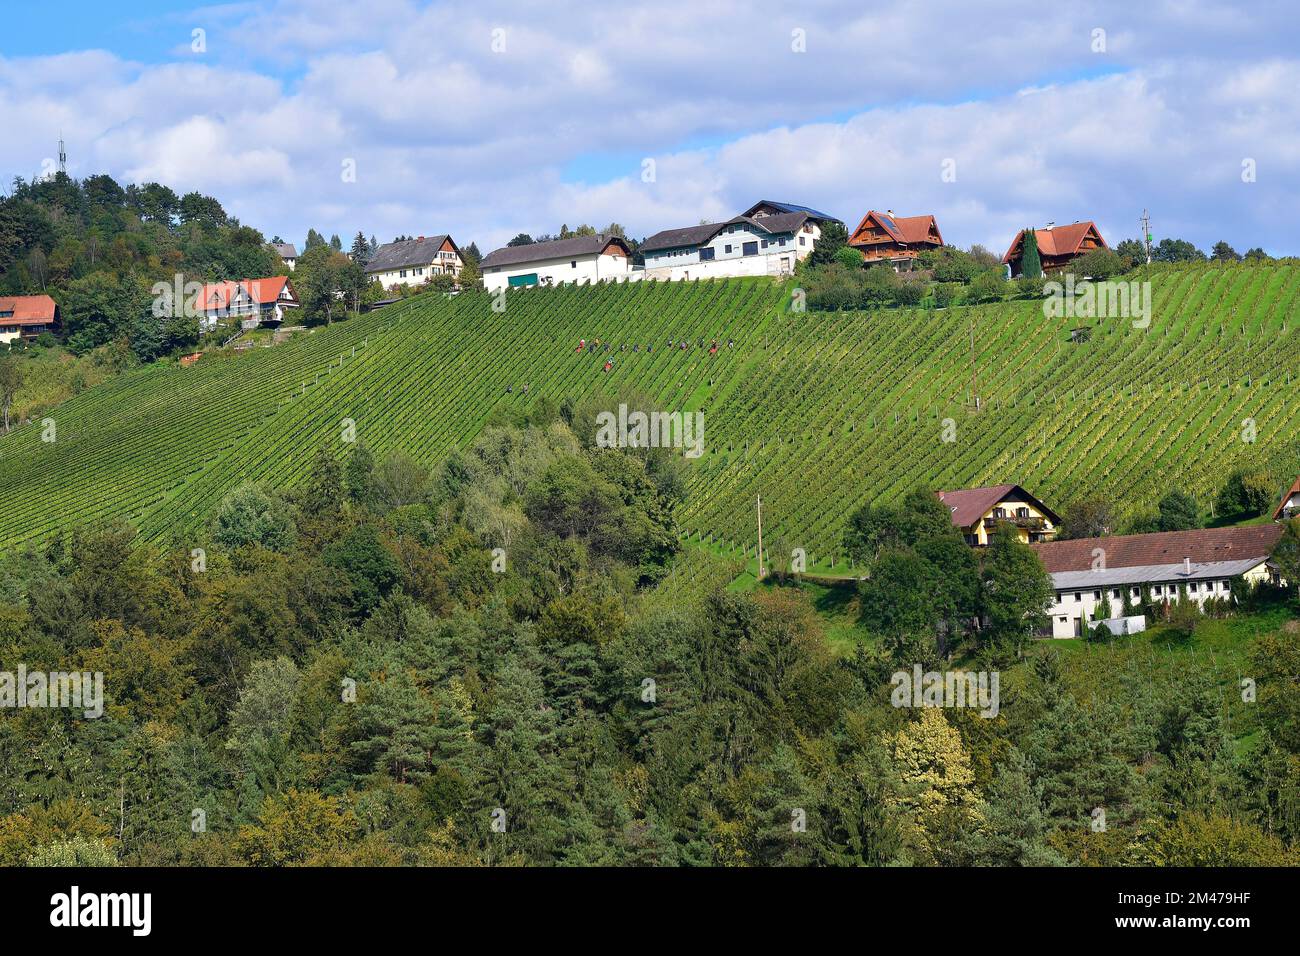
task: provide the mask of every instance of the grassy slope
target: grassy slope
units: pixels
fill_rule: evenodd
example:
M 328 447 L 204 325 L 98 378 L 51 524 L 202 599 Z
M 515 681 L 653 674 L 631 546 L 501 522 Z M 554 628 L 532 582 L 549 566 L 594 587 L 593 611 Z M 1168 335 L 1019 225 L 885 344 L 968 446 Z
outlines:
M 340 437 L 346 418 L 378 455 L 398 447 L 431 464 L 474 437 L 498 407 L 626 390 L 648 395 L 663 410 L 700 408 L 706 412 L 706 456 L 690 465 L 690 497 L 678 519 L 696 543 L 753 563 L 754 497 L 761 492 L 769 554 L 805 547 L 811 570 L 826 570 L 847 513 L 866 501 L 894 499 L 919 483 L 938 488 L 1016 480 L 1058 505 L 1084 493 L 1104 494 L 1124 506 L 1150 507 L 1174 482 L 1208 496 L 1235 463 L 1257 456 L 1271 464 L 1280 485 L 1300 469 L 1291 411 L 1300 392 L 1300 267 L 1264 266 L 1160 268 L 1149 273 L 1156 302 L 1150 329 L 1122 320 L 1099 322 L 1089 342 L 1071 346 L 1066 332 L 1077 321 L 1045 319 L 1038 303 L 1025 301 L 938 311 L 889 311 L 873 314 L 795 314 L 785 311 L 787 291 L 765 280 L 535 290 L 509 296 L 506 313 L 495 313 L 487 296 L 421 296 L 361 318 L 237 356 L 210 355 L 188 370 L 167 363 L 116 377 L 57 408 L 58 441 L 44 444 L 35 424 L 0 439 L 0 548 L 84 521 L 126 516 L 152 538 L 202 539 L 206 518 L 228 488 L 248 479 L 288 486 L 301 479 L 316 447 L 347 451 Z M 606 375 L 601 356 L 573 354 L 578 338 L 613 342 L 614 369 Z M 666 350 L 665 342 L 721 338 L 722 352 Z M 982 411 L 969 409 L 973 322 Z M 1241 441 L 1242 420 L 1254 419 L 1256 444 Z M 956 430 L 956 441 L 941 441 L 945 418 Z M 631 352 L 632 343 L 655 343 L 655 353 Z

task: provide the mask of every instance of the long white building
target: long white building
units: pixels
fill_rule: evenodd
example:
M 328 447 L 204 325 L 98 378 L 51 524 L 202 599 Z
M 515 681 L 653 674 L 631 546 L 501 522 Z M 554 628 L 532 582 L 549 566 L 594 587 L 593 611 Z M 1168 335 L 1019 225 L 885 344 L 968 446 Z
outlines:
M 1267 562 L 1283 531 L 1279 524 L 1052 541 L 1032 545 L 1049 573 L 1055 593 L 1051 616 L 1053 638 L 1080 637 L 1083 617 L 1094 618 L 1099 607 L 1109 600 L 1112 614 L 1120 615 L 1126 593 L 1134 606 L 1142 601 L 1144 588 L 1156 602 L 1172 602 L 1182 599 L 1202 603 L 1211 598 L 1229 598 L 1233 580 L 1255 583 L 1277 579 Z
M 726 221 L 665 230 L 648 237 L 638 249 L 644 260 L 644 279 L 677 280 L 761 275 L 782 276 L 791 274 L 796 264 L 813 252 L 825 224 L 840 220 L 807 207 L 763 200 L 744 213 Z
M 625 281 L 631 277 L 631 255 L 629 246 L 623 238 L 609 234 L 595 234 L 496 249 L 483 258 L 481 268 L 485 290 L 492 292 L 504 288 L 523 288 L 540 285 L 554 285 L 566 283 L 591 283 L 608 280 Z

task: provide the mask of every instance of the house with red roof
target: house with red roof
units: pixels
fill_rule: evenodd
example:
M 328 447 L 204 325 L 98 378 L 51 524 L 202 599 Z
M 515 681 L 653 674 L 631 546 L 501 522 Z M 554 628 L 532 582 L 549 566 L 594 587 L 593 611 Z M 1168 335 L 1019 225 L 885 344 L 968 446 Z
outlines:
M 995 486 L 937 492 L 937 497 L 949 510 L 953 524 L 962 532 L 968 544 L 977 547 L 987 546 L 992 534 L 999 523 L 1006 522 L 1015 527 L 1022 542 L 1029 543 L 1048 541 L 1055 535 L 1060 522 L 1059 516 L 1042 502 L 1017 485 L 1004 484 Z
M 1299 476 L 1283 496 L 1273 516 L 1274 520 L 1284 520 L 1300 515 L 1300 478 Z
M 1064 638 L 1081 636 L 1083 619 L 1095 620 L 1099 613 L 1110 620 L 1122 613 L 1126 598 L 1132 607 L 1146 600 L 1164 604 L 1182 600 L 1195 601 L 1199 606 L 1211 599 L 1232 600 L 1234 580 L 1251 585 L 1280 580 L 1269 559 L 1283 532 L 1281 524 L 1257 525 L 1052 541 L 1032 545 L 1049 575 L 1055 594 L 1050 613 L 1053 637 Z
M 1043 272 L 1048 273 L 1062 271 L 1075 259 L 1097 248 L 1109 248 L 1093 221 L 1085 221 L 1063 226 L 1052 226 L 1034 230 Z M 1022 275 L 1023 249 L 1026 229 L 1022 229 L 1017 235 L 1001 261 L 1010 266 L 1012 277 Z
M 896 216 L 891 209 L 882 213 L 871 209 L 863 218 L 848 240 L 848 245 L 858 250 L 866 263 L 889 262 L 896 268 L 913 260 L 924 250 L 941 248 L 944 243 L 934 215 L 902 217 Z
M 0 297 L 0 343 L 8 343 L 19 338 L 33 338 L 46 331 L 52 331 L 58 317 L 58 308 L 54 299 L 47 295 Z
M 194 300 L 193 307 L 200 319 L 201 328 L 208 330 L 215 327 L 219 319 L 232 317 L 239 318 L 242 328 L 250 328 L 262 324 L 278 324 L 283 323 L 287 310 L 298 308 L 301 304 L 287 275 L 268 278 L 218 282 L 204 285 Z

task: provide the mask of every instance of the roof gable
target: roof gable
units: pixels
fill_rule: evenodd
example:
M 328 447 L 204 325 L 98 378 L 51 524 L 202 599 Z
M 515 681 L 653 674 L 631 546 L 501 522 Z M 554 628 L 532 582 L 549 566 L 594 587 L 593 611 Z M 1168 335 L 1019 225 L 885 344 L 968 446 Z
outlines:
M 859 238 L 873 223 L 895 241 L 904 244 L 912 244 L 927 243 L 943 245 L 943 240 L 938 228 L 935 216 L 931 214 L 906 217 L 900 217 L 870 209 L 860 222 L 849 241 L 851 245 L 864 240 Z
M 1077 255 L 1085 238 L 1091 235 L 1102 248 L 1109 248 L 1093 221 L 1083 221 L 1067 225 L 1034 230 L 1040 255 L 1055 256 Z M 1008 263 L 1019 256 L 1026 230 L 1022 229 L 1017 234 L 1002 261 Z
M 1296 480 L 1283 495 L 1273 515 L 1274 520 L 1278 520 L 1282 518 L 1285 507 L 1288 501 L 1294 496 L 1300 493 L 1300 476 Z
M 971 527 L 980 521 L 1000 502 L 1015 496 L 1034 507 L 1054 523 L 1059 523 L 1059 517 L 1048 507 L 1020 486 L 1012 483 L 978 488 L 936 492 L 937 497 L 949 510 L 954 525 L 960 528 Z
M 741 216 L 763 218 L 757 214 L 773 215 L 795 213 L 802 213 L 813 219 L 830 222 L 841 222 L 838 218 L 810 207 L 802 205 L 765 200 L 760 200 L 744 212 Z
M 379 247 L 366 265 L 365 270 L 366 274 L 398 270 L 412 267 L 429 266 L 438 259 L 438 254 L 449 241 L 458 255 L 459 249 L 446 233 L 432 236 L 383 244 Z

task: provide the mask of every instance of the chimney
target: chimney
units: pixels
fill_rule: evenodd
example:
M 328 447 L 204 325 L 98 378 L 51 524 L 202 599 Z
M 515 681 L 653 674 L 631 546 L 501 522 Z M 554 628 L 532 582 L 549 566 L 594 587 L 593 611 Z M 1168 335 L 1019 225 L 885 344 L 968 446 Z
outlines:
M 418 241 L 422 241 L 421 242 L 425 240 L 425 236 L 421 235 L 418 237 Z
M 1184 573 L 1189 576 L 1190 576 L 1192 570 L 1191 565 L 1190 557 L 1184 557 Z
M 892 218 L 896 215 L 892 209 L 887 209 L 887 215 Z

